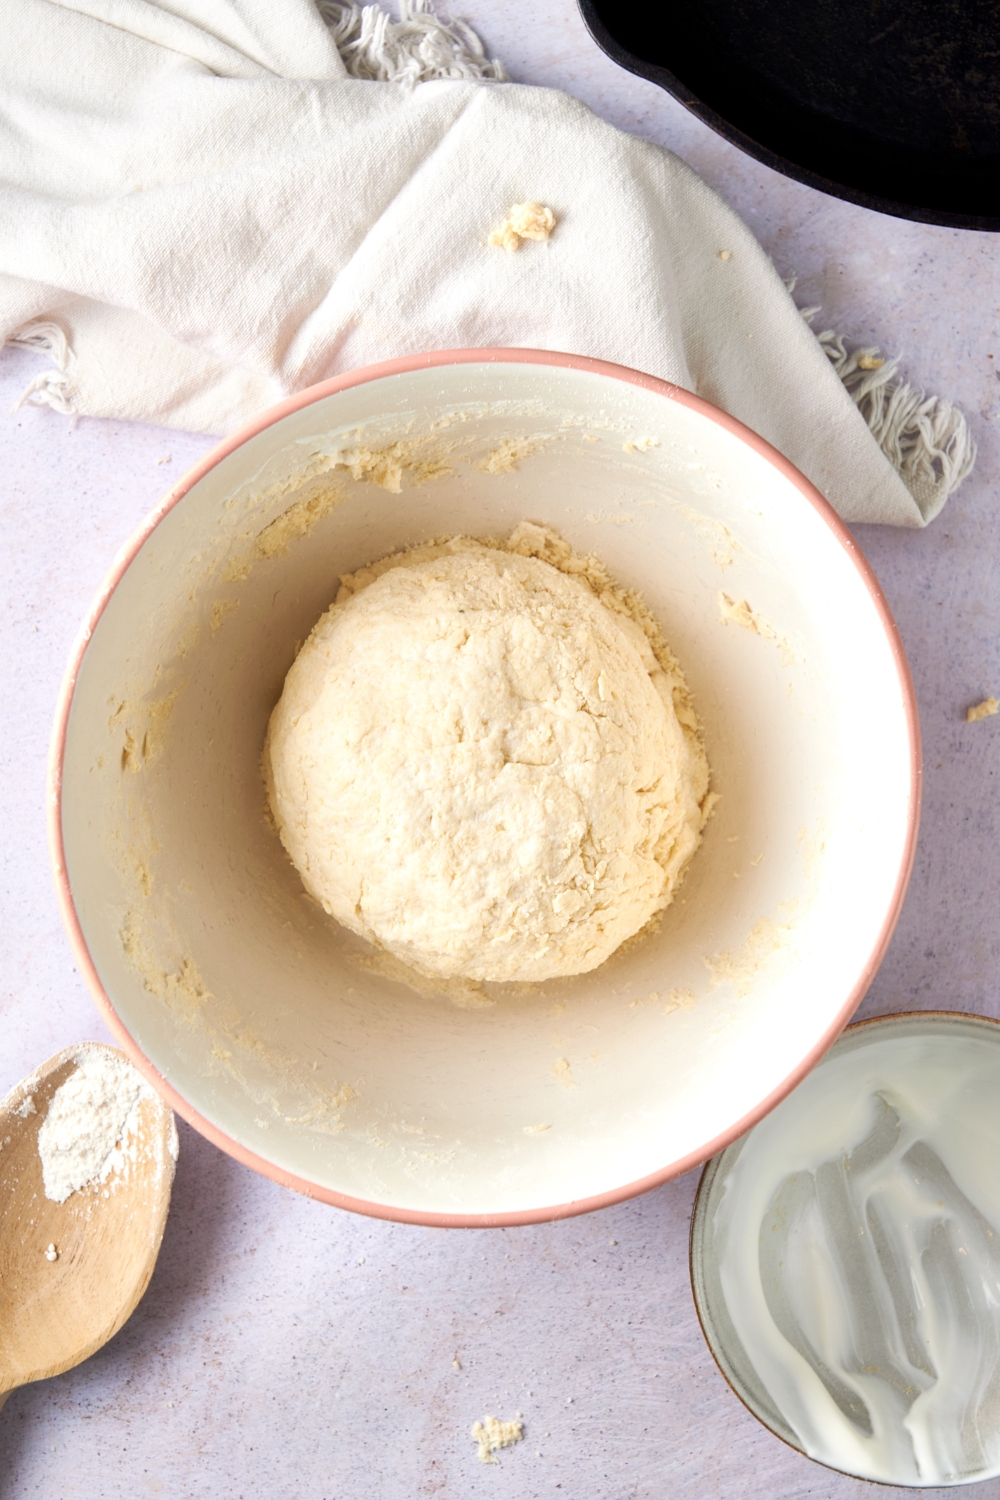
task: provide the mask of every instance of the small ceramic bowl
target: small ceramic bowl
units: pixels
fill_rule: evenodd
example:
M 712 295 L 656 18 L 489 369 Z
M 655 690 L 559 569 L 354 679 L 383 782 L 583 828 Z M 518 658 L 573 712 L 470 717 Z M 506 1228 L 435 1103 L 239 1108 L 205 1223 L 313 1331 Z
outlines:
M 785 1442 L 825 1466 L 876 1483 L 921 1488 L 973 1483 L 1000 1474 L 1000 1255 L 996 1248 L 1000 1209 L 995 1160 L 1000 1133 L 1000 1022 L 954 1011 L 888 1015 L 850 1027 L 806 1080 L 763 1122 L 707 1164 L 691 1216 L 691 1284 L 702 1330 L 722 1375 L 755 1417 Z
M 626 368 L 540 351 L 467 350 L 412 358 L 338 377 L 288 400 L 218 447 L 177 484 L 117 557 L 78 638 L 57 713 L 51 763 L 51 844 L 61 904 L 80 966 L 116 1038 L 183 1117 L 242 1162 L 326 1201 L 387 1218 L 457 1226 L 527 1222 L 582 1212 L 648 1189 L 712 1156 L 773 1107 L 822 1055 L 863 996 L 894 929 L 912 861 L 919 805 L 918 735 L 913 692 L 900 641 L 880 589 L 846 529 L 810 483 L 761 439 L 696 396 Z M 719 802 L 680 892 L 658 929 L 582 978 L 471 995 L 414 989 L 309 901 L 266 816 L 259 764 L 267 721 L 299 644 L 335 595 L 339 575 L 408 545 L 455 533 L 503 536 L 524 519 L 549 525 L 646 597 L 693 688 Z

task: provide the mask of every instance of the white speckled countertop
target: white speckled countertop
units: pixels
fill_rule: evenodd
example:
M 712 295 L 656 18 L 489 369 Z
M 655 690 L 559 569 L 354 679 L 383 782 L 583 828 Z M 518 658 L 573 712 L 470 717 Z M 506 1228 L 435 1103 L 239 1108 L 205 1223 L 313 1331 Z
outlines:
M 0 1415 L 0 1500 L 286 1500 L 532 1499 L 560 1493 L 578 1500 L 722 1500 L 862 1497 L 875 1491 L 810 1463 L 766 1433 L 729 1392 L 701 1339 L 687 1283 L 688 1218 L 697 1173 L 615 1209 L 554 1225 L 499 1231 L 439 1231 L 369 1222 L 308 1201 L 251 1174 L 183 1126 L 180 1163 L 162 1254 L 150 1289 L 128 1326 L 90 1362 L 53 1381 L 14 1393 Z M 902 354 L 905 377 L 963 406 L 981 448 L 977 471 L 927 532 L 856 528 L 894 609 L 913 668 L 924 734 L 926 787 L 917 865 L 898 931 L 860 1015 L 939 1007 L 1000 1015 L 1000 717 L 967 726 L 963 710 L 1000 686 L 1000 238 L 885 219 L 788 181 L 736 152 L 654 86 L 616 69 L 589 39 L 572 0 L 535 0 L 533 7 L 470 0 L 459 8 L 518 80 L 566 88 L 615 124 L 677 150 L 744 216 L 784 275 L 798 274 L 800 300 L 825 307 L 820 323 Z M 39 364 L 34 356 L 11 350 L 0 356 L 1 757 L 0 1093 L 61 1046 L 106 1033 L 74 967 L 52 894 L 44 835 L 44 766 L 50 719 L 71 638 L 112 553 L 165 489 L 211 442 L 133 425 L 67 420 L 46 409 L 5 414 Z M 488 1412 L 506 1418 L 522 1412 L 527 1438 L 491 1468 L 478 1463 L 468 1429 Z M 1000 1479 L 975 1493 L 1000 1498 Z

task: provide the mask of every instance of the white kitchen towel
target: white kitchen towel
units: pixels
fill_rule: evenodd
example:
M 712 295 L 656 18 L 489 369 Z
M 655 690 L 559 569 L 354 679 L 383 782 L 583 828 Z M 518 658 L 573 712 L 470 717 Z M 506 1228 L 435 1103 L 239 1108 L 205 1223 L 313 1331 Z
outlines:
M 846 519 L 920 526 L 934 515 L 973 462 L 971 439 L 959 413 L 893 382 L 894 368 L 810 330 L 762 249 L 735 214 L 672 153 L 617 131 L 564 93 L 508 83 L 466 27 L 442 25 L 416 0 L 405 0 L 401 24 L 380 11 L 311 0 L 6 0 L 0 67 L 0 340 L 44 350 L 54 361 L 33 383 L 27 397 L 66 412 L 129 418 L 221 435 L 284 396 L 335 373 L 414 351 L 485 345 L 541 347 L 595 356 L 641 369 L 695 391 L 747 423 L 801 467 Z M 488 242 L 512 203 L 541 202 L 556 214 L 554 234 L 510 252 Z

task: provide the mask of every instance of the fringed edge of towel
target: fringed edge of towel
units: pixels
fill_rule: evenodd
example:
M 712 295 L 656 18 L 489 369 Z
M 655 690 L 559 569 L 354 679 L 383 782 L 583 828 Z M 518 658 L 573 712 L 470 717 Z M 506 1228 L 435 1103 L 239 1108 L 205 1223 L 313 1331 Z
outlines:
M 882 359 L 878 346 L 868 345 L 848 350 L 846 338 L 830 329 L 816 335 L 819 344 L 884 454 L 913 496 L 925 523 L 935 518 L 951 494 L 973 470 L 978 451 L 964 415 L 948 401 L 914 389 L 910 384 L 895 379 L 900 358 Z M 25 405 L 46 406 L 64 415 L 78 415 L 72 394 L 70 368 L 74 357 L 65 328 L 51 319 L 26 323 L 6 340 L 8 344 L 48 355 L 56 367 L 34 376 L 11 410 L 15 412 Z M 821 310 L 817 307 L 800 311 L 807 324 Z
M 329 29 L 350 77 L 367 80 L 397 82 L 411 87 L 423 81 L 446 79 L 505 82 L 508 78 L 500 60 L 489 59 L 478 35 L 464 21 L 440 19 L 432 10 L 430 0 L 400 0 L 399 20 L 377 4 L 340 3 L 336 0 L 317 0 L 318 8 Z
M 25 324 L 8 337 L 5 345 L 29 349 L 50 356 L 55 368 L 42 372 L 33 378 L 11 409 L 14 414 L 24 405 L 47 406 L 65 415 L 74 416 L 78 414 L 71 393 L 69 369 L 74 357 L 66 330 L 55 321 L 39 319 Z
M 925 523 L 935 518 L 950 495 L 973 470 L 977 454 L 976 444 L 963 413 L 944 398 L 929 395 L 896 378 L 901 358 L 882 358 L 879 346 L 869 345 L 848 349 L 845 336 L 828 329 L 815 335 L 819 344 L 883 452 L 917 503 Z M 802 318 L 810 325 L 822 308 L 800 309 Z

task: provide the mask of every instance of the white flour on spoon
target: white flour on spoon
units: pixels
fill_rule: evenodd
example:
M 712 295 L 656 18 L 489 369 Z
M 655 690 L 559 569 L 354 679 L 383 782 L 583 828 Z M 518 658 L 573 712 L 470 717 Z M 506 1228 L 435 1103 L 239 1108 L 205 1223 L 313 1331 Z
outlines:
M 61 1203 L 77 1190 L 94 1182 L 105 1182 L 111 1174 L 135 1158 L 140 1102 L 156 1096 L 129 1062 L 100 1050 L 81 1049 L 76 1058 L 77 1068 L 54 1094 L 38 1135 L 38 1146 L 46 1198 Z

